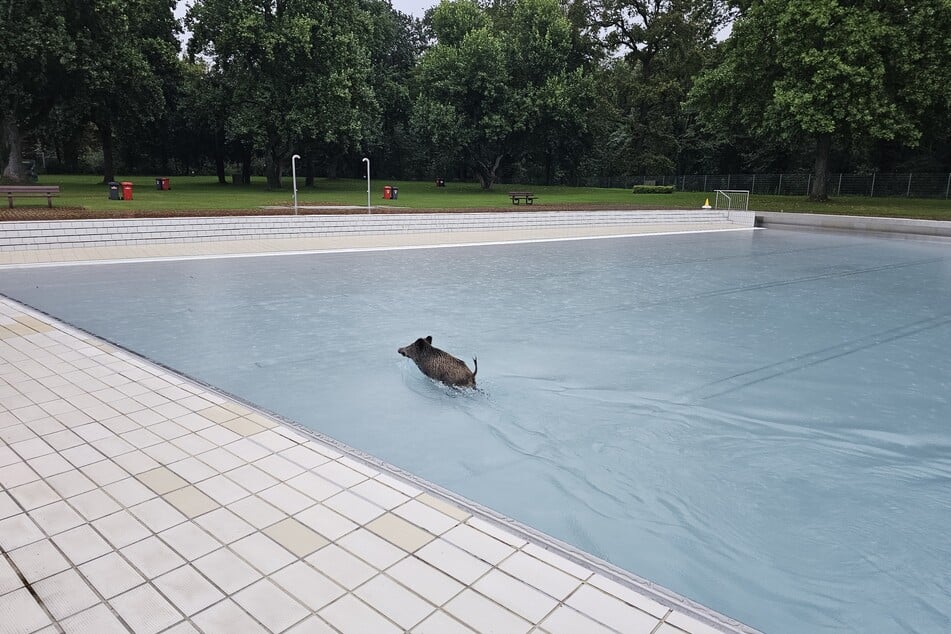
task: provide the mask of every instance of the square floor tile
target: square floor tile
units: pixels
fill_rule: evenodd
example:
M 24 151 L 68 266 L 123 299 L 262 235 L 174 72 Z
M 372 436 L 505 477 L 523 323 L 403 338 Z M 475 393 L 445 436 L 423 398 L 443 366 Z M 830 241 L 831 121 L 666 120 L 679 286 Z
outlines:
M 207 495 L 221 505 L 227 505 L 249 495 L 248 491 L 239 486 L 223 475 L 218 475 L 199 482 L 196 486 Z
M 409 501 L 393 510 L 394 513 L 436 535 L 440 535 L 458 524 L 459 520 L 414 499 Z
M 160 540 L 153 536 L 135 543 L 120 550 L 123 555 L 147 578 L 152 579 L 186 562 Z
M 369 479 L 351 488 L 352 492 L 384 509 L 390 510 L 406 502 L 409 498 L 402 493 L 375 480 Z
M 667 607 L 635 590 L 610 579 L 599 574 L 595 574 L 589 579 L 588 583 L 629 604 L 660 619 L 666 616 L 669 611 Z
M 84 444 L 65 449 L 59 453 L 78 469 L 79 468 L 98 462 L 105 459 L 105 455 L 100 452 L 88 444 Z
M 18 462 L 0 468 L 0 482 L 4 487 L 9 488 L 36 481 L 40 476 L 24 462 Z
M 124 547 L 151 535 L 151 531 L 138 521 L 132 514 L 125 510 L 122 510 L 94 521 L 93 526 L 116 548 Z
M 82 515 L 89 521 L 91 521 L 112 513 L 120 509 L 119 505 L 102 491 L 98 489 L 94 489 L 87 492 L 69 498 L 68 502 Z
M 151 457 L 139 450 L 135 450 L 121 455 L 116 456 L 112 459 L 130 474 L 135 476 L 158 467 L 159 463 Z
M 121 504 L 127 507 L 133 506 L 140 503 L 155 497 L 154 493 L 135 478 L 127 477 L 118 481 L 109 484 L 104 487 L 104 490 Z
M 99 536 L 89 524 L 84 524 L 59 534 L 52 538 L 56 544 L 74 564 L 78 565 L 112 551 L 113 547 Z
M 278 483 L 277 480 L 253 465 L 248 464 L 230 471 L 226 474 L 229 479 L 251 492 L 256 493 Z
M 269 580 L 263 579 L 235 594 L 232 599 L 264 625 L 273 631 L 278 632 L 283 630 L 308 616 L 310 611 Z
M 60 495 L 54 490 L 43 480 L 38 480 L 33 482 L 18 486 L 9 490 L 10 494 L 17 500 L 22 507 L 28 511 L 61 500 Z
M 30 515 L 33 519 L 47 534 L 52 536 L 85 523 L 85 520 L 81 517 L 64 501 L 59 501 L 30 511 Z
M 343 490 L 340 486 L 312 473 L 306 472 L 287 481 L 287 484 L 311 498 L 321 501 L 335 495 Z
M 252 525 L 259 530 L 283 520 L 287 518 L 287 514 L 255 496 L 249 496 L 227 506 L 230 510 L 244 520 Z
M 112 436 L 95 441 L 91 443 L 95 448 L 108 457 L 113 457 L 136 450 L 135 447 L 117 435 Z
M 108 599 L 143 583 L 145 579 L 124 559 L 118 553 L 112 552 L 81 565 L 79 569 L 85 577 L 104 597 Z
M 383 575 L 378 575 L 357 589 L 354 593 L 375 609 L 406 630 L 410 629 L 421 621 L 434 611 L 435 607 L 391 579 Z
M 491 570 L 474 584 L 473 588 L 489 598 L 531 622 L 536 623 L 543 618 L 557 606 L 559 602 L 547 595 L 499 570 Z
M 314 451 L 307 447 L 298 445 L 284 450 L 280 452 L 281 457 L 288 459 L 306 469 L 312 469 L 329 461 L 330 458 Z
M 352 590 L 377 574 L 376 570 L 364 562 L 335 544 L 330 544 L 307 557 L 306 561 L 311 564 L 319 571 L 348 590 Z
M 408 555 L 407 551 L 397 547 L 366 529 L 361 528 L 348 534 L 336 542 L 381 571 Z
M 220 472 L 225 472 L 245 464 L 245 462 L 233 454 L 221 448 L 217 448 L 195 456 L 200 460 Z
M 267 633 L 266 629 L 253 620 L 243 609 L 229 599 L 216 604 L 191 619 L 206 634 L 246 634 Z
M 401 628 L 386 619 L 380 614 L 352 595 L 345 595 L 319 612 L 320 616 L 337 629 L 344 632 L 372 632 L 380 634 L 404 632 Z
M 52 623 L 48 616 L 37 603 L 33 596 L 25 588 L 0 596 L 0 624 L 16 624 L 16 631 L 32 632 Z
M 178 475 L 166 467 L 159 467 L 148 471 L 141 473 L 136 476 L 140 481 L 159 495 L 163 495 L 171 491 L 185 487 L 188 483 Z
M 413 629 L 414 634 L 474 634 L 474 630 L 467 627 L 443 611 L 436 611 Z
M 57 453 L 52 453 L 28 460 L 30 465 L 40 476 L 45 478 L 54 475 L 72 470 L 73 466 L 60 455 Z
M 102 486 L 127 478 L 130 474 L 116 464 L 112 460 L 106 459 L 80 468 L 88 477 L 99 485 Z
M 99 603 L 99 599 L 75 570 L 70 569 L 33 584 L 33 588 L 46 607 L 56 619 L 63 619 Z
M 295 560 L 295 556 L 272 539 L 261 533 L 256 532 L 231 544 L 230 548 L 264 574 L 270 574 Z
M 163 499 L 159 498 L 155 498 L 134 506 L 129 509 L 144 525 L 154 532 L 160 532 L 185 521 L 186 517 Z
M 327 544 L 328 540 L 295 519 L 288 518 L 267 528 L 263 532 L 292 553 L 302 558 Z
M 588 584 L 584 585 L 566 600 L 565 604 L 586 615 L 590 615 L 598 621 L 612 628 L 622 630 L 626 628 L 630 630 L 641 629 L 649 631 L 659 623 L 658 619 Z
M 313 469 L 313 472 L 321 476 L 343 488 L 348 488 L 357 484 L 368 478 L 364 475 L 335 461 L 331 461 L 323 464 Z
M 384 513 L 383 509 L 359 497 L 348 491 L 344 491 L 322 502 L 327 506 L 333 509 L 342 515 L 361 525 L 368 523 Z
M 398 516 L 391 513 L 386 513 L 366 525 L 367 529 L 402 549 L 408 552 L 414 552 L 436 538 L 434 535 Z
M 194 433 L 187 433 L 187 434 L 171 440 L 172 444 L 186 453 L 193 456 L 215 448 L 216 446 L 212 443 Z M 190 480 L 194 482 L 197 480 Z
M 467 585 L 472 583 L 490 569 L 489 565 L 472 555 L 441 539 L 437 539 L 420 549 L 416 554 L 419 558 L 431 564 L 436 568 Z
M 61 451 L 84 443 L 83 439 L 79 438 L 72 430 L 67 429 L 62 431 L 51 434 L 44 437 L 45 441 L 57 450 Z
M 271 575 L 271 579 L 277 583 L 311 610 L 317 610 L 346 593 L 343 588 L 312 568 L 306 563 L 298 561 Z
M 298 513 L 295 517 L 306 525 L 316 530 L 330 540 L 335 540 L 358 528 L 357 524 L 325 506 L 319 504 Z
M 304 472 L 304 469 L 296 464 L 278 455 L 273 454 L 256 461 L 255 465 L 280 480 L 287 480 L 296 476 Z
M 518 551 L 498 565 L 500 569 L 559 600 L 563 600 L 580 586 L 580 580 L 540 560 Z
M 194 561 L 193 565 L 225 592 L 231 594 L 249 585 L 263 576 L 234 553 L 227 548 L 221 548 Z
M 150 585 L 142 585 L 112 599 L 111 605 L 132 628 L 137 633 L 152 634 L 163 630 L 183 619 L 182 615 Z
M 4 551 L 9 551 L 42 539 L 46 537 L 40 529 L 30 518 L 26 513 L 19 512 L 0 521 L 0 546 Z
M 103 634 L 124 634 L 128 632 L 127 628 L 121 623 L 112 611 L 105 604 L 99 604 L 95 606 L 59 622 L 66 634 L 86 634 L 90 633 Z
M 220 508 L 195 519 L 198 524 L 221 542 L 227 544 L 253 533 L 255 528 L 227 509 Z
M 532 627 L 529 622 L 518 616 L 472 590 L 467 589 L 445 604 L 444 610 L 478 631 L 483 632 L 493 631 L 510 633 L 523 632 L 528 632 Z
M 53 545 L 51 541 L 44 539 L 8 552 L 9 556 L 24 578 L 30 583 L 34 583 L 40 580 L 70 568 L 70 564 Z
M 197 525 L 191 522 L 186 522 L 160 533 L 160 537 L 188 561 L 192 561 L 221 547 L 221 543 L 204 531 Z
M 462 584 L 424 562 L 415 557 L 406 557 L 387 570 L 387 574 L 411 589 L 435 605 L 440 606 L 457 594 L 464 588 Z
M 190 483 L 197 483 L 217 475 L 217 471 L 207 465 L 194 457 L 188 457 L 184 459 L 168 465 L 168 468 Z
M 315 500 L 303 494 L 283 483 L 280 483 L 270 488 L 262 491 L 258 495 L 269 503 L 290 515 L 297 513 L 315 504 Z
M 186 565 L 161 576 L 154 580 L 155 586 L 181 611 L 188 616 L 194 614 L 221 600 L 225 596 L 206 579 L 192 566 Z
M 460 524 L 445 533 L 442 538 L 489 563 L 496 564 L 515 552 L 514 548 L 466 524 Z
M 214 422 L 194 412 L 191 412 L 175 417 L 174 421 L 193 432 L 215 425 Z
M 52 453 L 55 450 L 47 443 L 43 439 L 38 437 L 34 437 L 29 439 L 11 443 L 10 447 L 25 460 Z
M 545 631 L 554 634 L 573 634 L 580 632 L 595 634 L 613 634 L 616 630 L 610 629 L 569 607 L 561 605 L 552 612 L 540 625 Z
M 264 427 L 246 418 L 241 417 L 222 423 L 222 426 L 242 436 L 251 436 L 257 434 L 265 429 Z
M 188 517 L 195 517 L 219 507 L 219 504 L 214 500 L 194 486 L 189 486 L 173 491 L 164 495 L 164 498 L 171 504 Z
M 278 433 L 272 430 L 263 430 L 249 437 L 249 439 L 265 447 L 271 451 L 276 453 L 297 445 L 297 443 Z M 261 430 L 262 428 L 254 423 L 250 423 Z

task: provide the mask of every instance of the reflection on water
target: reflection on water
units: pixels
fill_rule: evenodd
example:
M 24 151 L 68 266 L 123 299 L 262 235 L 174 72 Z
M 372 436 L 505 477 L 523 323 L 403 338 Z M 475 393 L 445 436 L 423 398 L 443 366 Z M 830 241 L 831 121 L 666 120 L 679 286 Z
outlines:
M 3 271 L 0 291 L 362 449 L 768 632 L 946 632 L 951 626 L 951 544 L 946 536 L 951 517 L 951 360 L 951 247 L 946 244 L 771 231 L 521 245 Z M 433 383 L 396 352 L 396 346 L 430 334 L 437 346 L 463 359 L 479 357 L 479 390 L 456 390 Z

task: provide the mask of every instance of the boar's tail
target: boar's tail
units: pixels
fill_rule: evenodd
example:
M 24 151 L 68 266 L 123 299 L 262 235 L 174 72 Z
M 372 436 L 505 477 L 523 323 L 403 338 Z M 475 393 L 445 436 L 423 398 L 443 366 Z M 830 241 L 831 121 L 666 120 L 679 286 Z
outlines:
M 473 375 L 473 379 L 476 375 L 478 370 L 477 358 L 475 356 L 473 359 L 474 366 Z

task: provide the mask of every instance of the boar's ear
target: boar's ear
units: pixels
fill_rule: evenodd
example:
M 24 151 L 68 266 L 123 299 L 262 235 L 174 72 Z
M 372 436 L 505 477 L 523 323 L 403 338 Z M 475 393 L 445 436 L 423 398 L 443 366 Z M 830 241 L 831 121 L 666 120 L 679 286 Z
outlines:
M 426 342 L 430 344 L 432 343 L 432 336 L 427 336 L 425 339 Z

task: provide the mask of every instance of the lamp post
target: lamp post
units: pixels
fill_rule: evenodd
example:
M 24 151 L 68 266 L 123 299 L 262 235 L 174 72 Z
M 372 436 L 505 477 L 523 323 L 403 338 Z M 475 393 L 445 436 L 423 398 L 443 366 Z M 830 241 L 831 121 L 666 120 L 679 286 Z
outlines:
M 293 184 L 294 206 L 294 212 L 296 216 L 298 213 L 298 196 L 297 192 L 296 169 L 296 160 L 302 158 L 297 154 L 292 155 L 292 178 Z
M 361 160 L 366 163 L 367 169 L 366 177 L 367 179 L 367 200 L 368 214 L 371 213 L 370 194 L 371 190 L 370 179 L 370 159 L 365 157 Z

